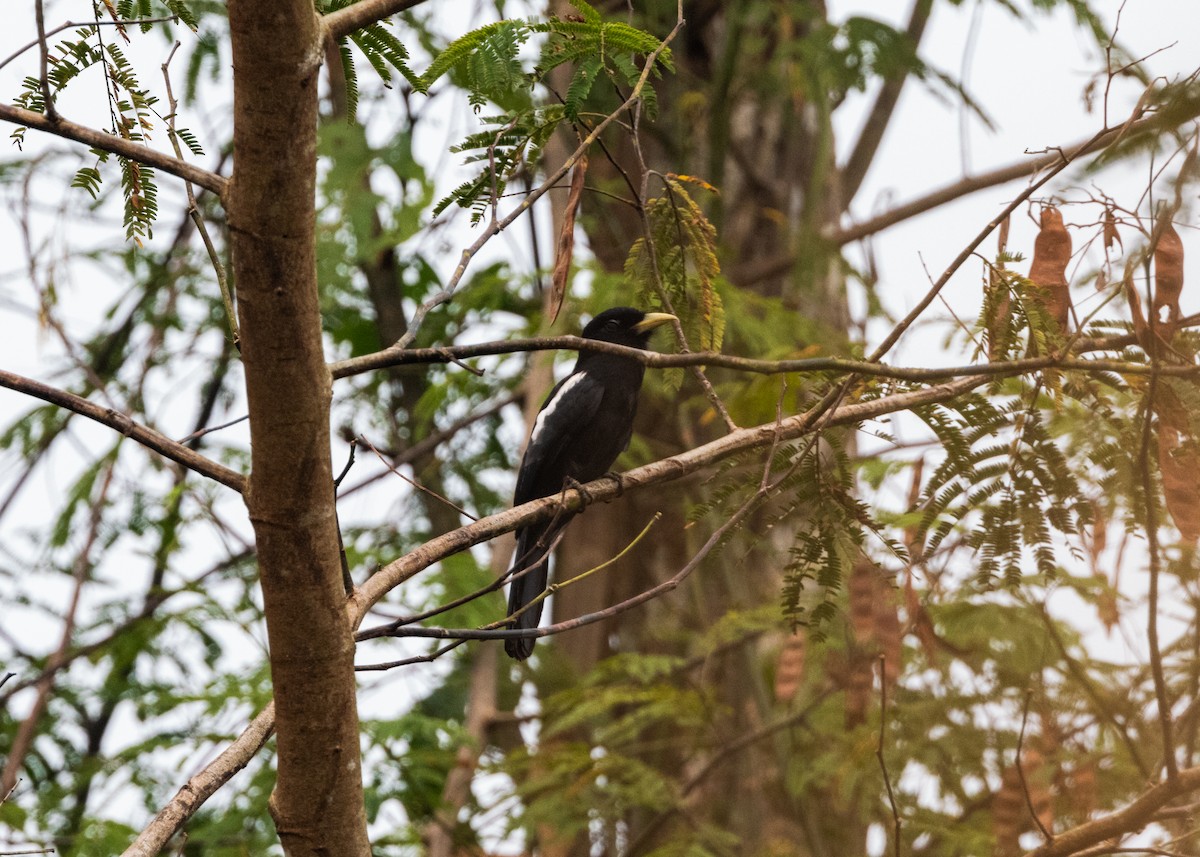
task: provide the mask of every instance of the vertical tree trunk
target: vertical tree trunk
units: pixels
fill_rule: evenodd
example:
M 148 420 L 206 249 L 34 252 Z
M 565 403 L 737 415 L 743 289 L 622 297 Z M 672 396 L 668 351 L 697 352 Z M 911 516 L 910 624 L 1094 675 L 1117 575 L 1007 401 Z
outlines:
M 234 117 L 235 165 L 227 200 L 252 438 L 252 470 L 246 499 L 255 534 L 266 616 L 277 717 L 278 776 L 271 811 L 287 854 L 369 855 L 363 804 L 351 629 L 346 620 L 333 499 L 329 427 L 331 384 L 323 353 L 315 265 L 314 208 L 318 79 L 322 55 L 318 20 L 310 0 L 282 0 L 272 3 L 231 0 L 229 8 L 235 78 Z

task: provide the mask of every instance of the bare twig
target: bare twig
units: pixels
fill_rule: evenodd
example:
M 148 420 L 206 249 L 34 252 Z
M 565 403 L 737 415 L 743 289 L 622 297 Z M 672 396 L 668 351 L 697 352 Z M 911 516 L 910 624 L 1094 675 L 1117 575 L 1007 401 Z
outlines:
M 203 437 L 210 433 L 222 430 L 233 426 L 245 421 L 249 418 L 247 414 L 219 425 L 205 427 L 194 432 L 178 440 L 177 443 L 182 444 L 186 444 Z
M 49 49 L 45 30 L 43 0 L 35 0 L 35 15 L 38 38 L 40 69 L 40 84 L 42 92 L 45 116 L 51 122 L 57 122 L 59 117 L 55 105 L 49 82 Z
M 1027 691 L 1025 696 L 1015 762 L 1027 809 L 1046 842 L 1052 842 L 1054 838 L 1052 833 L 1047 829 L 1035 808 L 1024 769 L 1022 757 L 1023 753 L 1023 746 L 1030 706 L 1032 698 L 1032 691 Z
M 0 69 L 17 59 L 27 51 L 42 44 L 49 38 L 68 29 L 79 27 L 102 26 L 115 26 L 122 27 L 161 23 L 178 20 L 176 16 L 162 16 L 158 17 L 120 20 L 95 20 L 83 22 L 68 21 L 42 33 L 36 38 L 27 43 L 0 61 Z
M 246 481 L 244 476 L 190 449 L 112 409 L 103 407 L 73 394 L 7 371 L 0 370 L 0 386 L 30 395 L 79 414 L 114 429 L 144 446 L 183 466 L 240 492 L 244 491 Z
M 224 266 L 209 234 L 198 206 L 191 181 L 185 178 L 184 183 L 188 204 L 188 213 L 195 225 L 205 247 L 216 276 L 235 348 L 240 348 L 240 338 L 236 313 Z M 182 161 L 183 155 L 176 130 L 177 101 L 174 97 L 169 72 L 169 66 L 181 43 L 176 41 L 166 60 L 161 66 L 169 105 L 168 126 L 168 134 L 177 157 Z
M 472 514 L 448 498 L 410 478 L 401 473 L 394 465 L 390 464 L 378 449 L 364 436 L 358 436 L 355 441 L 364 445 L 387 467 L 390 472 L 418 490 L 446 505 L 473 521 L 479 520 L 477 516 Z
M 123 853 L 121 857 L 157 857 L 163 848 L 205 801 L 248 763 L 267 742 L 274 730 L 274 703 L 272 702 L 252 721 L 239 737 L 211 763 L 190 779 Z
M 1151 670 L 1157 703 L 1159 725 L 1163 742 L 1163 758 L 1168 782 L 1174 781 L 1178 774 L 1170 700 L 1165 681 L 1158 631 L 1158 611 L 1161 564 L 1158 541 L 1157 490 L 1152 477 L 1149 458 L 1153 406 L 1158 379 L 1156 374 L 1151 376 L 1145 399 L 1142 429 L 1138 461 L 1143 494 L 1149 568 L 1147 635 Z M 1152 339 L 1157 335 L 1153 332 L 1155 313 L 1148 313 Z M 1158 349 L 1151 349 L 1151 358 L 1156 366 Z
M 884 753 L 885 738 L 887 715 L 887 682 L 885 675 L 886 656 L 881 653 L 878 657 L 880 684 L 880 722 L 876 752 L 876 757 L 882 773 L 893 819 L 893 829 L 894 853 L 895 857 L 901 857 L 901 834 L 902 822 L 898 809 Z
M 1153 373 L 1187 376 L 1197 374 L 1195 366 L 1163 366 L 1156 370 L 1144 364 L 1121 361 L 1087 361 L 1052 355 L 1005 361 L 936 368 L 905 368 L 874 362 L 832 357 L 766 360 L 709 352 L 667 354 L 574 336 L 560 336 L 496 341 L 459 346 L 398 350 L 390 349 L 330 364 L 332 378 L 339 379 L 398 365 L 441 363 L 491 355 L 550 350 L 590 351 L 631 357 L 649 368 L 712 366 L 759 374 L 851 372 L 860 375 L 910 381 L 934 381 L 975 374 L 1022 374 L 1050 368 L 1113 372 L 1147 375 Z M 1079 339 L 1069 353 L 1081 354 L 1104 350 L 1116 350 L 1136 343 L 1135 336 L 1129 335 Z M 1200 325 L 1200 314 L 1182 320 L 1180 327 Z

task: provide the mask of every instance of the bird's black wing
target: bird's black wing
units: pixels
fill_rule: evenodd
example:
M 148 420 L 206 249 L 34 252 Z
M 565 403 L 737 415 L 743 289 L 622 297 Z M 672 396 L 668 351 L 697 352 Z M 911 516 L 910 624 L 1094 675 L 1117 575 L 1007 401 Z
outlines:
M 539 412 L 519 471 L 514 497 L 514 505 L 551 495 L 561 490 L 570 468 L 568 459 L 579 438 L 595 420 L 603 398 L 603 386 L 585 372 L 575 372 L 556 385 Z M 550 544 L 573 515 L 560 515 L 555 519 L 522 528 L 516 532 L 517 544 L 513 565 L 514 571 L 523 572 L 510 582 L 508 608 L 510 615 L 520 610 L 545 589 L 548 581 L 548 555 Z M 509 627 L 524 629 L 536 628 L 539 624 L 544 602 L 540 602 L 520 615 Z M 513 658 L 524 659 L 532 654 L 534 639 L 506 639 L 505 650 Z
M 595 420 L 604 396 L 603 385 L 587 372 L 575 372 L 557 384 L 538 413 L 519 472 L 514 497 L 516 505 L 556 493 L 562 489 L 564 478 L 570 474 L 569 462 L 564 460 L 564 454 Z

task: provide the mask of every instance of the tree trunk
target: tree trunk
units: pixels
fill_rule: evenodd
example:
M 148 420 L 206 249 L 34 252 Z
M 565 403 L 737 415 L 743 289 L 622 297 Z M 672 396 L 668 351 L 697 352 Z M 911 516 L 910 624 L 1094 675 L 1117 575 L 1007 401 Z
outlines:
M 370 854 L 363 802 L 351 629 L 346 618 L 333 496 L 329 425 L 331 382 L 324 360 L 315 266 L 314 205 L 319 72 L 322 58 L 319 23 L 311 1 L 288 0 L 270 4 L 231 0 L 229 10 L 235 76 L 234 119 L 235 166 L 227 200 L 252 439 L 252 468 L 246 500 L 255 535 L 267 625 L 277 717 L 277 779 L 271 809 L 283 847 L 288 855 Z

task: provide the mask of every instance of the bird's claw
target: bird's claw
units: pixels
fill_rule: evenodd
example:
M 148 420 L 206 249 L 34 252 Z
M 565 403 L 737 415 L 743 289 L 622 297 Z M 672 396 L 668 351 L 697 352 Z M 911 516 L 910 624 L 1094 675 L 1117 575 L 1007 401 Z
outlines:
M 569 476 L 565 478 L 565 488 L 570 488 L 578 491 L 584 501 L 584 505 L 589 505 L 593 503 L 594 499 L 592 495 L 582 483 L 572 477 Z
M 615 483 L 617 492 L 615 497 L 619 497 L 623 496 L 624 490 L 624 482 L 623 477 L 619 472 L 613 471 L 609 471 L 604 474 L 604 478 L 610 479 Z

